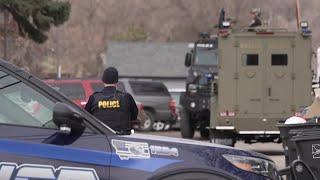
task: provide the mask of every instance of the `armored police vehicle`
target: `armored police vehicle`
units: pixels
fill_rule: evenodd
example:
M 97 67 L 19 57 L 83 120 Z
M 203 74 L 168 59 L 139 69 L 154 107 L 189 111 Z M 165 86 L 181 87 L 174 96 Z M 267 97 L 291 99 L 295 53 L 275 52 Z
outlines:
M 237 139 L 243 139 L 246 143 L 259 142 L 267 142 L 276 140 L 279 136 L 279 131 L 275 125 L 280 120 L 295 115 L 312 103 L 312 76 L 311 63 L 312 55 L 311 32 L 306 21 L 301 24 L 301 31 L 295 32 L 290 32 L 284 29 L 270 29 L 266 28 L 246 29 L 231 29 L 227 24 L 225 29 L 220 30 L 218 50 L 219 65 L 218 74 L 218 79 L 213 83 L 213 87 L 217 87 L 215 96 L 212 96 L 211 107 L 211 119 L 210 123 L 211 141 L 219 143 L 233 145 Z
M 189 67 L 187 80 L 186 83 L 186 92 L 181 94 L 180 103 L 183 107 L 187 114 L 187 118 L 182 119 L 181 125 L 180 125 L 182 137 L 185 138 L 192 138 L 194 135 L 195 128 L 199 128 L 201 136 L 207 138 L 209 137 L 209 131 L 205 128 L 209 126 L 210 116 L 210 107 L 211 85 L 213 79 L 216 75 L 218 71 L 217 68 L 218 61 L 217 56 L 217 40 L 218 40 L 216 36 L 214 37 L 207 33 L 199 33 L 199 40 L 194 43 L 188 45 L 192 50 L 186 54 L 185 65 Z
M 252 179 L 256 180 L 279 179 L 275 165 L 269 158 L 261 154 L 208 143 L 200 143 L 194 141 L 137 134 L 129 135 L 122 135 L 114 131 L 63 95 L 32 75 L 0 59 L 0 180 L 7 180 L 36 180 L 119 180 L 131 179 L 136 180 L 183 180 L 187 179 L 220 180 Z

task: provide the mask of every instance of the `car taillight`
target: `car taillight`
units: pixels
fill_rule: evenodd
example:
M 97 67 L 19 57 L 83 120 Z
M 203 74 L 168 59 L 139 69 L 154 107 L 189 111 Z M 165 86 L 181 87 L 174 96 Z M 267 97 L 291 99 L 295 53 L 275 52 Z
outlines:
M 220 116 L 223 117 L 234 117 L 236 115 L 235 112 L 229 111 L 231 112 L 227 111 L 222 111 L 224 112 L 220 112 Z
M 235 112 L 228 112 L 228 116 L 230 117 L 234 117 L 235 116 Z
M 144 109 L 144 106 L 141 102 L 138 107 L 141 111 L 142 110 Z
M 227 112 L 220 112 L 220 116 L 223 117 L 227 117 Z
M 83 106 L 85 106 L 87 103 L 88 102 L 82 101 L 79 103 Z
M 176 101 L 172 99 L 169 101 L 169 108 L 172 112 L 172 113 L 176 114 Z

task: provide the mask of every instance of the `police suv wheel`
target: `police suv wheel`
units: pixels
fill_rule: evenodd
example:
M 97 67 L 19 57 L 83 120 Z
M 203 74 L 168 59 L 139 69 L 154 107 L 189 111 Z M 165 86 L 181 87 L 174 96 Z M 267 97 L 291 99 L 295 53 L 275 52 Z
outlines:
M 150 111 L 145 111 L 145 120 L 141 128 L 143 131 L 151 131 L 153 128 L 154 121 L 154 117 L 153 113 L 149 112 Z

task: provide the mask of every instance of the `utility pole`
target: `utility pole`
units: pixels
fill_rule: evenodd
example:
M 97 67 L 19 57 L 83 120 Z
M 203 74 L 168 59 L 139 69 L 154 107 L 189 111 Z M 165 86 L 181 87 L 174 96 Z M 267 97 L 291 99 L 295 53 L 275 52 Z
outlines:
M 296 16 L 297 24 L 297 28 L 300 29 L 301 15 L 301 11 L 300 0 L 296 0 Z
M 56 56 L 56 77 L 57 79 L 61 79 L 62 77 L 62 72 L 61 57 L 61 50 L 62 50 L 60 46 L 61 38 L 60 40 L 61 36 L 60 38 L 60 32 L 56 30 L 55 30 L 56 46 L 55 52 Z
M 4 34 L 3 32 L 4 37 L 3 44 L 3 59 L 7 60 L 8 56 L 7 54 L 8 48 L 8 23 L 9 15 L 7 11 L 8 10 L 3 10 L 3 14 L 4 18 L 3 18 L 4 20 L 3 25 L 4 29 L 3 27 Z

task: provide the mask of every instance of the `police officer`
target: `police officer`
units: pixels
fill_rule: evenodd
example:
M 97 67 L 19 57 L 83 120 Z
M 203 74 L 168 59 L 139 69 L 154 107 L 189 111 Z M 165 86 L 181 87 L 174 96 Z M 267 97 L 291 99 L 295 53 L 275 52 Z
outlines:
M 117 90 L 116 85 L 118 82 L 118 72 L 114 67 L 106 68 L 102 77 L 102 81 L 106 84 L 103 90 L 99 92 L 95 92 L 94 94 L 90 96 L 88 103 L 86 105 L 85 109 L 96 117 L 111 128 L 121 134 L 130 134 L 131 126 L 131 122 L 137 119 L 138 109 L 135 102 L 133 98 L 130 94 L 122 92 Z

